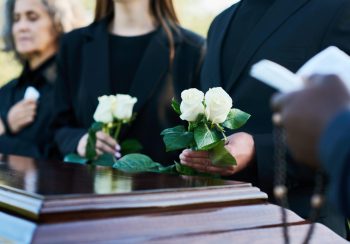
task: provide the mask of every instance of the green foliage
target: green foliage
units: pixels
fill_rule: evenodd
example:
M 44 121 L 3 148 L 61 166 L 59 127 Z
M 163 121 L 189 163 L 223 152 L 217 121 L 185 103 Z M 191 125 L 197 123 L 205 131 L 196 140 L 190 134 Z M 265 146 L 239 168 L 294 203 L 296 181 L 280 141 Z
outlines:
M 123 172 L 130 173 L 152 172 L 158 172 L 160 167 L 163 167 L 158 163 L 154 162 L 152 159 L 145 155 L 141 154 L 130 154 L 123 157 L 114 163 L 113 168 L 117 169 Z
M 93 123 L 88 132 L 88 140 L 86 148 L 86 158 L 90 161 L 94 160 L 96 157 L 96 151 L 95 147 L 96 143 L 97 140 L 96 135 L 97 132 L 102 130 L 103 126 L 103 123 L 99 122 L 94 122 L 96 123 Z
M 111 154 L 106 153 L 101 155 L 97 158 L 98 159 L 92 161 L 92 165 L 104 166 L 108 167 L 112 167 L 117 161 L 115 157 Z
M 161 132 L 162 137 L 163 135 L 163 140 L 165 144 L 167 152 L 181 149 L 189 147 L 193 144 L 194 139 L 193 137 L 193 133 L 191 132 L 186 131 L 185 127 L 181 125 L 173 128 L 166 129 Z
M 173 97 L 172 104 L 171 105 L 174 111 L 179 115 L 181 115 L 180 105 Z
M 244 112 L 238 109 L 232 109 L 229 114 L 226 120 L 222 125 L 223 126 L 229 129 L 233 129 L 231 130 L 237 129 L 243 126 L 249 120 L 250 116 L 250 114 Z
M 197 146 L 197 150 L 208 150 L 214 147 L 218 141 L 219 142 L 222 139 L 221 134 L 215 129 L 213 129 L 209 128 L 208 124 L 203 122 L 202 121 L 194 130 L 194 138 Z
M 236 165 L 236 161 L 234 157 L 230 154 L 224 146 L 225 146 L 225 141 L 221 140 L 215 147 L 210 150 L 209 151 L 209 157 L 213 164 L 213 165 L 220 166 L 232 166 Z
M 83 165 L 87 164 L 89 160 L 76 154 L 69 154 L 64 157 L 64 162 L 71 163 L 79 164 L 83 164 Z

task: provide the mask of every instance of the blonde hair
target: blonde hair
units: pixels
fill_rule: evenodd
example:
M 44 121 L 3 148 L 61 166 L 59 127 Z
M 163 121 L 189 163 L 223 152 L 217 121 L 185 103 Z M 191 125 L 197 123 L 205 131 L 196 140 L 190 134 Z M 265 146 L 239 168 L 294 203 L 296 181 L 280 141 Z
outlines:
M 87 16 L 80 2 L 76 0 L 40 0 L 45 7 L 54 24 L 55 30 L 59 37 L 63 34 L 72 30 L 83 26 L 87 24 Z M 3 34 L 4 44 L 4 51 L 16 51 L 12 34 L 13 20 L 13 13 L 16 0 L 7 0 L 5 7 L 5 17 Z

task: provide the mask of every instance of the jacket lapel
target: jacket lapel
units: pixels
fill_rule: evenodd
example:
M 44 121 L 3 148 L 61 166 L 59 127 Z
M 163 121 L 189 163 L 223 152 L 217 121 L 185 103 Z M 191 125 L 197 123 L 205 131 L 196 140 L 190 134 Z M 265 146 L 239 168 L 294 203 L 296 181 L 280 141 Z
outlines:
M 260 47 L 290 16 L 301 8 L 305 4 L 310 0 L 275 0 L 275 1 L 258 24 L 255 27 L 245 43 L 242 48 L 238 55 L 233 67 L 233 71 L 230 78 L 225 87 L 225 90 L 229 91 L 233 86 L 245 68 L 248 63 Z
M 146 103 L 148 99 L 152 97 L 152 95 L 161 81 L 167 76 L 169 69 L 169 48 L 167 45 L 167 40 L 165 34 L 161 28 L 159 28 L 154 35 L 151 40 L 147 48 L 144 53 L 143 57 L 140 63 L 131 87 L 130 90 L 130 95 L 137 97 L 138 101 L 134 108 L 135 112 L 139 112 Z
M 94 28 L 90 28 L 86 30 L 86 42 L 84 45 L 83 50 L 82 85 L 82 92 L 88 93 L 86 97 L 97 103 L 97 98 L 102 95 L 109 95 L 111 90 L 110 85 L 110 77 L 108 43 L 108 28 L 109 18 L 105 18 L 103 21 L 97 22 Z
M 210 88 L 215 87 L 222 86 L 221 75 L 221 55 L 222 47 L 228 28 L 239 5 L 237 4 L 232 7 L 232 8 L 229 14 L 225 19 L 221 20 L 223 22 L 222 25 L 218 22 L 218 28 L 214 28 L 210 34 L 210 42 L 208 47 L 204 66 L 203 71 L 201 75 L 201 89 L 205 91 Z

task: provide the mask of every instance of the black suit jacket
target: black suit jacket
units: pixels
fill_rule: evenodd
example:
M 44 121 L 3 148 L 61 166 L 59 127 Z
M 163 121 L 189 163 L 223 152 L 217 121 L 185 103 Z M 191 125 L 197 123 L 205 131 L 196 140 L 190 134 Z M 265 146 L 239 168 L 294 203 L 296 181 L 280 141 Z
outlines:
M 56 67 L 55 58 L 53 57 L 48 60 L 35 71 L 30 71 L 28 65 L 26 65 L 20 77 L 11 81 L 0 89 L 0 115 L 7 128 L 6 133 L 0 136 L 0 153 L 26 156 L 36 158 L 44 158 L 46 154 L 45 150 L 46 146 L 52 138 L 52 132 L 49 127 L 49 122 L 52 115 L 52 110 L 54 83 L 56 79 Z M 38 101 L 38 105 L 34 122 L 15 134 L 11 133 L 9 130 L 7 122 L 8 114 L 11 108 L 17 103 L 21 101 L 24 97 L 25 92 L 28 86 L 33 86 L 40 92 L 40 97 Z
M 295 72 L 310 58 L 328 46 L 334 45 L 350 54 L 350 1 L 346 0 L 276 0 L 249 35 L 236 58 L 237 62 L 232 65 L 232 73 L 229 81 L 224 88 L 233 98 L 234 106 L 251 114 L 251 119 L 241 130 L 253 135 L 255 143 L 258 183 L 266 192 L 271 193 L 273 178 L 273 143 L 272 134 L 273 126 L 271 120 L 270 98 L 276 91 L 270 87 L 250 77 L 249 72 L 252 65 L 263 59 L 268 59 L 278 63 Z M 221 86 L 220 64 L 222 47 L 224 38 L 238 5 L 236 4 L 226 10 L 214 20 L 209 30 L 208 39 L 207 55 L 204 62 L 201 75 L 201 86 L 204 91 L 210 87 Z M 299 197 L 302 192 L 311 192 L 313 177 L 307 174 L 307 169 L 290 164 L 288 169 L 290 194 Z M 295 201 L 295 209 L 299 209 L 298 213 L 305 217 L 308 212 L 307 208 L 308 202 L 302 201 Z M 255 180 L 248 177 L 249 182 Z
M 335 206 L 348 216 L 350 218 L 350 146 L 349 142 L 350 138 L 350 111 L 347 109 L 331 119 L 321 137 L 319 145 L 319 157 L 322 161 L 322 165 L 329 177 L 330 185 L 328 193 L 329 197 Z
M 189 31 L 179 28 L 181 35 L 175 34 L 175 42 L 176 52 L 171 71 L 169 67 L 169 47 L 165 32 L 160 27 L 152 38 L 144 54 L 130 89 L 129 94 L 138 98 L 134 110 L 137 114 L 137 118 L 130 127 L 123 131 L 121 140 L 125 138 L 136 138 L 140 140 L 144 147 L 143 153 L 162 163 L 171 163 L 175 159 L 172 155 L 166 154 L 160 133 L 163 129 L 180 123 L 177 116 L 171 109 L 171 101 L 173 97 L 179 99 L 182 90 L 193 87 L 199 79 L 199 72 L 204 49 L 204 39 Z M 72 32 L 63 37 L 58 58 L 58 78 L 55 96 L 56 110 L 53 123 L 55 131 L 55 139 L 62 156 L 75 151 L 79 140 L 91 125 L 93 121 L 93 115 L 98 103 L 97 98 L 103 95 L 109 95 L 111 91 L 110 83 L 108 39 L 108 18 L 87 27 Z

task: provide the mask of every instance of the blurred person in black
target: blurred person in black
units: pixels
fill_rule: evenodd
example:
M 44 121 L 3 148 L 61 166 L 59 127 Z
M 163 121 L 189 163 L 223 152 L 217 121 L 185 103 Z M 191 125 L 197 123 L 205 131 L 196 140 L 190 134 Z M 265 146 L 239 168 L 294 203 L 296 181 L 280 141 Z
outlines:
M 210 87 L 221 86 L 230 94 L 236 107 L 252 115 L 247 124 L 229 137 L 228 149 L 237 160 L 237 167 L 217 167 L 211 164 L 207 153 L 186 150 L 180 155 L 181 163 L 205 172 L 219 174 L 238 180 L 253 182 L 269 195 L 271 202 L 275 201 L 272 193 L 274 178 L 274 143 L 272 134 L 273 126 L 271 119 L 270 99 L 275 90 L 250 76 L 249 72 L 252 65 L 263 59 L 271 60 L 295 72 L 308 60 L 322 50 L 329 46 L 334 45 L 350 54 L 350 0 L 243 0 L 229 8 L 215 18 L 208 33 L 208 41 L 207 54 L 202 68 L 201 79 L 201 90 L 206 90 Z M 287 183 L 290 208 L 302 217 L 308 218 L 310 210 L 310 199 L 314 186 L 314 173 L 307 168 L 296 164 L 290 158 L 287 173 Z M 318 220 L 328 226 L 339 234 L 345 237 L 345 218 L 326 203 Z
M 53 87 L 56 77 L 55 53 L 57 52 L 59 40 L 62 34 L 71 30 L 84 24 L 85 18 L 83 10 L 78 2 L 72 1 L 48 0 L 8 0 L 6 4 L 6 20 L 4 34 L 4 39 L 7 51 L 14 51 L 19 61 L 23 66 L 23 70 L 20 77 L 11 81 L 0 89 L 0 152 L 6 154 L 11 154 L 41 158 L 45 157 L 45 146 L 49 141 L 52 134 L 49 130 L 49 121 L 52 115 Z M 28 95 L 28 87 L 33 90 L 38 92 L 39 98 Z
M 285 129 L 287 142 L 292 154 L 299 162 L 304 163 L 313 168 L 318 168 L 322 167 L 328 175 L 330 184 L 328 195 L 332 203 L 350 218 L 350 113 L 350 94 L 344 84 L 337 76 L 330 75 L 328 76 L 314 76 L 307 82 L 308 87 L 300 91 L 287 94 L 276 95 L 271 102 L 275 113 L 279 114 L 281 119 L 279 125 Z
M 123 128 L 120 139 L 129 138 L 139 139 L 144 148 L 143 152 L 159 163 L 172 163 L 176 155 L 167 154 L 160 134 L 163 129 L 176 125 L 180 118 L 172 111 L 171 102 L 173 97 L 179 99 L 182 90 L 195 86 L 199 78 L 199 73 L 204 51 L 204 39 L 190 31 L 179 26 L 172 0 L 105 0 L 97 1 L 95 20 L 90 26 L 74 31 L 63 37 L 58 58 L 58 74 L 57 89 L 55 93 L 55 114 L 53 124 L 55 131 L 55 141 L 62 157 L 67 154 L 76 152 L 81 156 L 85 156 L 85 150 L 87 142 L 87 132 L 93 121 L 93 115 L 98 103 L 98 97 L 104 95 L 127 94 L 137 97 L 138 101 L 134 107 L 137 117 L 130 127 Z M 116 140 L 101 131 L 97 133 L 96 150 L 98 154 L 107 153 L 115 154 L 119 152 Z

